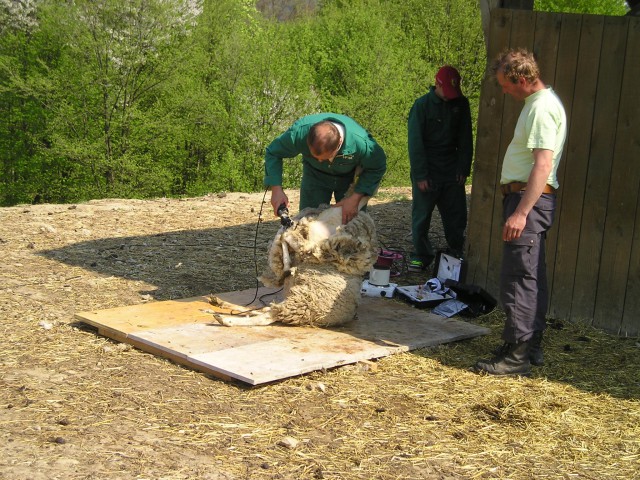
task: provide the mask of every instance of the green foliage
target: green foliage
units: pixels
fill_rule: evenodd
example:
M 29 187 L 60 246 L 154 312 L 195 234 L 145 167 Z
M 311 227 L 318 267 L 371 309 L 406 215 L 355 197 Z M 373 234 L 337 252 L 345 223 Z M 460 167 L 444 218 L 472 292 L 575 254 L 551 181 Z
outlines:
M 264 148 L 300 116 L 321 111 L 334 111 L 352 116 L 370 131 L 387 152 L 389 165 L 385 185 L 401 185 L 409 182 L 406 140 L 406 116 L 414 100 L 428 89 L 439 66 L 448 62 L 459 68 L 464 78 L 463 86 L 475 112 L 485 62 L 478 1 L 458 0 L 332 0 L 281 3 L 271 0 L 267 17 L 256 10 L 256 0 L 77 0 L 71 3 L 54 0 L 0 1 L 0 205 L 27 202 L 68 202 L 108 196 L 139 197 L 198 195 L 213 191 L 253 191 L 262 189 Z M 299 187 L 301 164 L 298 158 L 285 162 L 284 187 Z
M 410 106 L 406 103 L 411 100 L 410 86 L 404 77 L 404 66 L 412 61 L 406 55 L 402 44 L 403 36 L 399 27 L 389 17 L 392 11 L 392 5 L 376 1 L 368 2 L 353 2 L 347 5 L 340 2 L 326 3 L 315 25 L 317 40 L 312 56 L 312 62 L 316 69 L 316 83 L 323 100 L 323 110 L 334 111 L 350 115 L 369 130 L 386 151 L 389 163 L 388 173 L 385 178 L 386 184 L 403 183 L 408 177 L 407 162 L 401 161 L 406 158 L 405 138 L 406 112 Z
M 383 147 L 388 157 L 388 171 L 384 180 L 385 185 L 406 185 L 409 177 L 406 136 L 406 121 L 408 112 L 414 100 L 425 93 L 433 82 L 437 69 L 444 64 L 452 64 L 459 68 L 469 87 L 465 92 L 476 104 L 479 96 L 479 82 L 484 71 L 485 52 L 480 23 L 479 7 L 476 2 L 447 0 L 392 2 L 377 0 L 363 0 L 348 2 L 337 0 L 326 0 L 314 23 L 317 33 L 311 62 L 316 67 L 316 82 L 323 100 L 323 110 L 332 110 L 350 115 L 368 129 Z
M 574 13 L 581 13 L 616 16 L 624 15 L 627 11 L 624 0 L 535 0 L 534 5 L 534 9 L 538 11 Z
M 434 82 L 435 74 L 442 65 L 449 64 L 457 68 L 461 74 L 463 93 L 469 98 L 475 132 L 481 85 L 486 65 L 486 52 L 481 25 L 479 2 L 466 0 L 435 0 L 431 2 L 424 2 L 420 0 L 407 0 L 400 7 L 396 6 L 392 12 L 393 22 L 402 26 L 407 57 L 403 71 L 409 92 L 405 93 L 406 114 L 414 100 L 425 93 Z M 406 150 L 406 142 L 401 146 Z

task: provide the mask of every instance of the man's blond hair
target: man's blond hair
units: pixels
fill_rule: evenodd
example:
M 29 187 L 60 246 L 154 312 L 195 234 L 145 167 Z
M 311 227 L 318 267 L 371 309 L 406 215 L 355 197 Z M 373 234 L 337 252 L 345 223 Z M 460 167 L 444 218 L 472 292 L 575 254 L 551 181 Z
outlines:
M 540 70 L 533 53 L 523 48 L 517 48 L 515 49 L 505 49 L 497 56 L 492 65 L 492 72 L 494 76 L 499 72 L 503 74 L 505 78 L 513 83 L 517 83 L 519 78 L 523 78 L 531 84 L 540 77 Z

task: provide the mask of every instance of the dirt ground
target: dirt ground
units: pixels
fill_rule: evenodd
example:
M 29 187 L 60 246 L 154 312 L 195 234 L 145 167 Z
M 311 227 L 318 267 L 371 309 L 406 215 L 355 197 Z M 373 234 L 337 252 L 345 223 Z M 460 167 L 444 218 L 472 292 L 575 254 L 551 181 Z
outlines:
M 0 392 L 0 479 L 203 479 L 208 480 L 277 479 L 640 478 L 640 349 L 636 339 L 616 339 L 591 329 L 555 321 L 546 340 L 547 366 L 536 369 L 531 379 L 504 379 L 479 376 L 468 368 L 499 342 L 500 312 L 472 320 L 492 329 L 490 336 L 302 376 L 255 388 L 213 378 L 101 336 L 74 318 L 75 312 L 253 288 L 265 262 L 267 244 L 279 226 L 266 204 L 262 224 L 257 225 L 263 194 L 229 193 L 189 199 L 101 200 L 73 205 L 27 205 L 0 209 Z M 406 188 L 383 190 L 369 208 L 384 246 L 401 251 L 410 249 L 410 193 Z M 426 281 L 428 275 L 404 274 L 396 280 L 403 285 Z M 435 244 L 444 246 L 436 227 Z

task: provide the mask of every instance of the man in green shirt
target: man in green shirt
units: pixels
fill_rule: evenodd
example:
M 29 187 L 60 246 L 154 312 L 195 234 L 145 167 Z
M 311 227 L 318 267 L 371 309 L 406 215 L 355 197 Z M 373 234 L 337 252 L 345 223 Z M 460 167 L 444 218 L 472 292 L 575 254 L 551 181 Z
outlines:
M 462 94 L 460 87 L 460 76 L 457 70 L 450 66 L 443 66 L 436 75 L 435 82 L 427 94 L 417 99 L 410 111 L 408 119 L 408 141 L 412 188 L 412 234 L 414 249 L 409 266 L 410 271 L 423 271 L 434 259 L 435 253 L 429 238 L 429 230 L 433 211 L 436 206 L 441 215 L 446 241 L 452 254 L 458 257 L 462 255 L 467 218 L 465 183 L 470 173 L 473 149 L 472 128 L 469 102 Z
M 284 204 L 288 207 L 290 201 L 282 189 L 283 159 L 302 155 L 303 171 L 300 192 L 300 210 L 330 203 L 333 196 L 337 202 L 334 206 L 342 206 L 342 221 L 344 225 L 357 214 L 359 202 L 364 196 L 373 196 L 386 170 L 386 156 L 384 151 L 364 128 L 348 116 L 332 113 L 319 113 L 300 118 L 285 132 L 279 136 L 266 148 L 264 184 L 271 188 L 271 204 L 276 215 L 280 205 Z M 355 181 L 354 193 L 348 197 L 344 198 L 350 185 Z

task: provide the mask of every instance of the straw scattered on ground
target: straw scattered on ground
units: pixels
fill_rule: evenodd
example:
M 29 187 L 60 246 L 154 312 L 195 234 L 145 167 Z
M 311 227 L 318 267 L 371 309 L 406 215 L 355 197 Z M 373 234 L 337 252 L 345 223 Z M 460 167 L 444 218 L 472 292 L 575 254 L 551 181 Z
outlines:
M 500 343 L 501 312 L 472 320 L 492 329 L 489 336 L 302 376 L 255 388 L 216 379 L 103 337 L 74 319 L 75 312 L 250 288 L 255 286 L 256 269 L 262 271 L 267 244 L 279 226 L 268 210 L 256 234 L 256 223 L 263 195 L 231 193 L 184 200 L 103 200 L 74 205 L 17 206 L 0 210 L 0 253 L 2 260 L 0 343 L 0 479 L 209 479 L 366 479 L 545 478 L 640 479 L 640 345 L 637 339 L 617 339 L 589 327 L 553 320 L 545 340 L 546 366 L 535 369 L 531 379 L 494 378 L 475 374 L 468 368 Z M 401 251 L 409 249 L 410 192 L 405 189 L 384 190 L 370 207 L 384 245 Z M 398 283 L 414 284 L 427 279 L 426 274 L 397 276 Z M 436 230 L 433 241 L 443 243 Z

